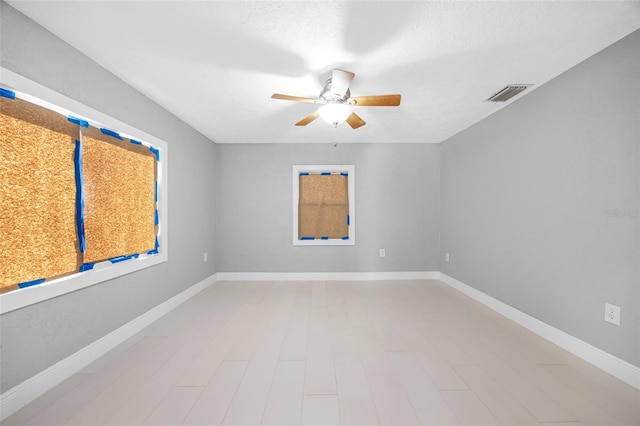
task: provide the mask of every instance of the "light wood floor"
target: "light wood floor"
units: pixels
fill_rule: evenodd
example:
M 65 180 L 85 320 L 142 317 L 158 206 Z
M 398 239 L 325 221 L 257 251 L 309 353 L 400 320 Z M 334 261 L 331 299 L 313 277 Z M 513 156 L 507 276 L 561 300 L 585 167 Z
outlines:
M 348 282 L 222 282 L 210 287 L 128 341 L 6 420 L 2 425 L 260 425 L 495 425 L 640 425 L 640 392 L 582 361 L 438 281 Z

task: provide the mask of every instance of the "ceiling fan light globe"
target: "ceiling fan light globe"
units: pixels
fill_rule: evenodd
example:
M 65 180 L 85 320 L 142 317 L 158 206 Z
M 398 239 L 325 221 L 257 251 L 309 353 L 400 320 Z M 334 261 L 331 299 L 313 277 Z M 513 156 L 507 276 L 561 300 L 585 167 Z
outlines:
M 335 123 L 342 123 L 350 116 L 352 112 L 352 108 L 347 104 L 335 103 L 333 104 L 327 104 L 322 106 L 318 111 L 320 115 L 327 123 L 335 125 Z

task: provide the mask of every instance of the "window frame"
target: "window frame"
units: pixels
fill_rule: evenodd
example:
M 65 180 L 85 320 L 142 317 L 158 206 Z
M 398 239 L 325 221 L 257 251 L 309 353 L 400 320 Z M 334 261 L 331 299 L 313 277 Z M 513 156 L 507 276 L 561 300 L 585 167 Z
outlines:
M 293 209 L 293 234 L 292 238 L 293 246 L 352 246 L 356 244 L 356 235 L 355 231 L 356 227 L 355 200 L 355 165 L 292 165 L 293 173 L 292 172 L 293 181 L 292 189 Z M 335 173 L 348 173 L 349 222 L 349 239 L 345 240 L 339 239 L 332 239 L 324 240 L 320 239 L 306 240 L 298 239 L 298 214 L 299 192 L 299 179 L 300 173 L 308 173 L 314 173 L 328 172 Z
M 159 151 L 158 174 L 158 200 L 159 224 L 158 239 L 159 245 L 157 254 L 142 254 L 138 257 L 117 263 L 105 262 L 96 263 L 93 270 L 75 273 L 28 287 L 17 289 L 0 294 L 0 315 L 9 312 L 134 272 L 168 261 L 168 154 L 168 143 L 119 120 L 72 99 L 3 67 L 0 67 L 1 83 L 3 87 L 28 96 L 19 97 L 62 113 L 87 120 L 92 124 L 96 124 L 119 132 L 122 136 L 147 142 Z

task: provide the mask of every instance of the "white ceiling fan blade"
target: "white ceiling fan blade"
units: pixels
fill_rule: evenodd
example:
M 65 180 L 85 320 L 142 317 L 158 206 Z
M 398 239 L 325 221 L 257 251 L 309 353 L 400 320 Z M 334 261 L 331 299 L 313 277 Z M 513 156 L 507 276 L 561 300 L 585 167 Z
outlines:
M 331 92 L 342 96 L 346 93 L 349 88 L 351 82 L 356 75 L 352 72 L 336 69 L 332 71 Z

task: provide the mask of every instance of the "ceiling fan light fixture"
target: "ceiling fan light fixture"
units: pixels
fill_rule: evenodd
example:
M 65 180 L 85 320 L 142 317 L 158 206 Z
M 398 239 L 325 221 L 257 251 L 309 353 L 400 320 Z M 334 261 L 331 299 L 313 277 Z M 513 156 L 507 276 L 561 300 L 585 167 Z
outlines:
M 320 115 L 327 123 L 335 125 L 339 124 L 345 121 L 352 113 L 352 109 L 350 105 L 342 103 L 330 103 L 322 106 L 318 111 Z
M 334 69 L 332 73 L 332 77 L 327 80 L 318 98 L 308 98 L 274 93 L 271 97 L 275 99 L 322 104 L 319 109 L 296 123 L 295 126 L 305 126 L 320 117 L 334 127 L 346 121 L 353 130 L 363 126 L 367 123 L 353 111 L 353 106 L 399 106 L 401 101 L 401 95 L 397 94 L 351 97 L 350 86 L 355 74 L 349 71 Z

